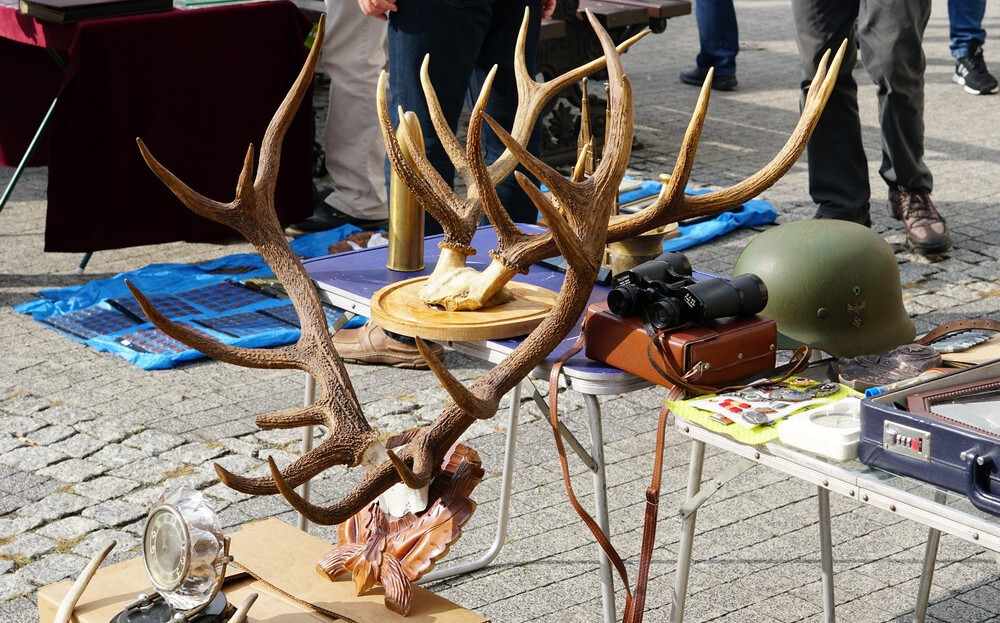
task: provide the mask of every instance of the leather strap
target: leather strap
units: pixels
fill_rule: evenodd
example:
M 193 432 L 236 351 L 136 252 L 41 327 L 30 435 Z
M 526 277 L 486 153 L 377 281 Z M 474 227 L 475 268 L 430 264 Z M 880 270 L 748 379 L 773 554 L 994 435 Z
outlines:
M 663 344 L 666 337 L 666 332 L 660 332 L 647 344 L 647 356 L 651 365 L 657 373 L 673 386 L 682 388 L 688 392 L 696 395 L 709 394 L 745 387 L 745 383 L 719 387 L 694 383 L 690 379 L 700 373 L 696 366 L 685 372 L 677 370 L 667 352 L 668 348 Z M 809 363 L 811 351 L 808 346 L 803 345 L 796 350 L 784 375 L 772 382 L 781 382 L 805 369 Z M 655 358 L 653 350 L 661 356 Z
M 1000 321 L 989 318 L 970 318 L 966 319 L 950 321 L 943 324 L 922 336 L 913 342 L 917 344 L 926 345 L 948 334 L 977 329 L 1000 332 Z
M 594 536 L 603 551 L 615 568 L 623 582 L 626 594 L 625 613 L 632 611 L 632 595 L 624 563 L 607 536 L 598 524 L 580 504 L 573 491 L 568 467 L 568 463 L 561 435 L 559 431 L 558 412 L 558 380 L 562 367 L 567 360 L 581 351 L 585 345 L 584 332 L 582 330 L 575 344 L 553 364 L 549 379 L 549 420 L 552 430 L 559 458 L 564 483 L 571 505 Z

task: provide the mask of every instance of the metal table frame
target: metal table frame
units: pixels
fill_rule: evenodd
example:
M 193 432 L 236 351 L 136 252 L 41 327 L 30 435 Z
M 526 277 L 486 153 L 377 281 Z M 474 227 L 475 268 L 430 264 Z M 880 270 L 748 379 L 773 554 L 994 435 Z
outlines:
M 858 461 L 834 462 L 784 446 L 778 441 L 761 446 L 741 444 L 725 434 L 713 432 L 675 416 L 674 427 L 692 440 L 686 499 L 680 510 L 682 525 L 670 619 L 671 623 L 683 622 L 697 510 L 710 496 L 727 482 L 758 463 L 817 486 L 819 530 L 824 611 L 824 622 L 835 622 L 832 545 L 829 494 L 833 492 L 927 526 L 929 531 L 913 619 L 914 623 L 924 623 L 941 532 L 950 534 L 995 552 L 1000 552 L 1000 523 L 996 518 L 974 509 L 963 496 L 911 479 L 866 466 Z M 711 481 L 702 485 L 702 469 L 706 443 L 734 455 L 737 459 Z
M 426 238 L 424 254 L 427 267 L 422 271 L 410 273 L 391 271 L 385 268 L 388 252 L 386 247 L 366 249 L 304 261 L 304 267 L 318 287 L 322 300 L 350 313 L 368 316 L 371 296 L 381 287 L 400 280 L 429 274 L 438 254 L 437 244 L 441 236 Z M 599 396 L 621 394 L 649 387 L 650 383 L 631 374 L 579 354 L 564 364 L 562 376 L 565 386 L 582 394 L 587 408 L 591 448 L 588 452 L 567 427 L 561 425 L 561 433 L 575 453 L 592 472 L 595 497 L 595 518 L 605 534 L 609 534 L 609 519 L 607 502 L 603 434 Z M 536 404 L 547 414 L 547 404 L 527 378 L 513 390 L 508 415 L 508 423 L 495 539 L 487 552 L 476 561 L 437 569 L 421 578 L 421 582 L 428 582 L 479 569 L 489 564 L 499 553 L 506 539 L 522 386 L 527 381 Z M 519 338 L 491 341 L 461 341 L 439 342 L 450 348 L 489 363 L 500 363 L 520 342 Z M 600 552 L 600 573 L 602 588 L 603 617 L 606 623 L 613 623 L 616 619 L 614 587 L 611 565 L 604 554 Z M 562 283 L 562 273 L 536 264 L 528 275 L 518 275 L 515 279 L 557 291 Z M 495 248 L 496 236 L 492 228 L 484 227 L 478 230 L 472 244 L 482 251 L 469 259 L 469 264 L 485 266 L 490 260 L 485 250 Z M 529 377 L 547 379 L 553 363 L 576 341 L 582 326 L 583 320 Z M 591 296 L 591 302 L 606 299 L 607 288 L 597 286 Z M 307 404 L 313 399 L 309 380 L 306 393 Z

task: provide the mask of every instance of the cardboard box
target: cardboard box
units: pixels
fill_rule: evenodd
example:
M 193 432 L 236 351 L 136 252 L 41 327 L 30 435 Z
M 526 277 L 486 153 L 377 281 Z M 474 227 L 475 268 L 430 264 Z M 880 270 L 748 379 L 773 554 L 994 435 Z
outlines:
M 270 623 L 328 623 L 334 621 L 365 623 L 490 623 L 487 619 L 417 586 L 412 587 L 411 612 L 406 618 L 385 608 L 381 587 L 375 587 L 364 595 L 357 597 L 349 573 L 333 582 L 316 570 L 316 562 L 333 547 L 320 539 L 277 520 L 269 519 L 249 524 L 231 536 L 231 552 L 236 562 L 230 568 L 223 591 L 231 603 L 239 605 L 250 592 L 257 592 L 259 596 L 250 611 L 248 621 L 266 621 Z M 139 593 L 152 591 L 140 557 L 99 570 L 78 603 L 73 620 L 77 623 L 106 623 Z M 51 623 L 72 581 L 68 580 L 41 588 L 38 593 L 39 623 Z

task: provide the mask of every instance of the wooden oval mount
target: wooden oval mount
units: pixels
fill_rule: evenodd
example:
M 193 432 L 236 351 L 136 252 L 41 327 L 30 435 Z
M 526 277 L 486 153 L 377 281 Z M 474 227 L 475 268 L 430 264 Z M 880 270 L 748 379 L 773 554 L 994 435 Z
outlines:
M 515 297 L 512 301 L 502 305 L 473 311 L 449 311 L 427 305 L 418 295 L 427 279 L 426 275 L 390 284 L 375 293 L 371 300 L 371 318 L 385 330 L 410 337 L 418 336 L 423 339 L 439 341 L 474 341 L 511 338 L 527 334 L 536 327 L 550 311 L 557 297 L 557 292 L 522 282 L 511 281 L 507 285 Z

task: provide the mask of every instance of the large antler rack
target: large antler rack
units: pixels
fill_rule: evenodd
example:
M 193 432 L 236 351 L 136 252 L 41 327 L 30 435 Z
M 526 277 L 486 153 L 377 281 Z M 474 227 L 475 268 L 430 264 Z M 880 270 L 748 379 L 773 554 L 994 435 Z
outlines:
M 833 88 L 846 48 L 845 41 L 831 61 L 829 50 L 824 56 L 808 93 L 798 122 L 786 143 L 770 162 L 744 180 L 728 188 L 702 195 L 688 196 L 684 194 L 692 169 L 707 111 L 713 74 L 707 76 L 685 135 L 672 175 L 655 202 L 645 209 L 608 225 L 607 242 L 617 242 L 685 218 L 714 214 L 733 208 L 758 195 L 772 185 L 788 171 L 804 150 Z M 480 174 L 475 181 L 488 217 L 498 232 L 499 243 L 491 264 L 480 273 L 464 266 L 464 258 L 438 264 L 424 296 L 425 303 L 443 305 L 451 309 L 477 309 L 501 302 L 494 298 L 515 274 L 526 271 L 530 265 L 561 252 L 550 231 L 528 235 L 518 229 L 494 199 L 495 193 L 483 193 L 484 177 Z M 563 184 L 566 180 L 535 158 L 523 157 L 523 164 L 550 188 Z M 403 176 L 404 180 L 425 203 L 431 202 L 420 194 L 420 182 L 411 182 L 411 176 Z M 586 146 L 580 156 L 582 161 L 588 154 Z M 579 176 L 582 167 L 578 165 L 573 176 Z
M 163 316 L 138 289 L 129 285 L 148 318 L 167 334 L 222 361 L 248 367 L 301 369 L 312 374 L 322 391 L 315 405 L 257 417 L 259 427 L 286 428 L 323 424 L 329 433 L 321 444 L 280 471 L 270 458 L 271 477 L 250 478 L 234 475 L 216 465 L 221 480 L 234 489 L 253 494 L 282 493 L 294 507 L 317 524 L 335 524 L 347 519 L 398 481 L 416 489 L 428 483 L 436 473 L 446 452 L 475 420 L 493 417 L 502 397 L 533 369 L 561 340 L 581 314 L 599 265 L 610 207 L 629 158 L 632 136 L 631 88 L 623 72 L 618 49 L 591 15 L 604 51 L 612 85 L 608 103 L 612 111 L 606 157 L 590 179 L 554 186 L 559 208 L 541 198 L 541 192 L 524 179 L 520 180 L 551 224 L 556 245 L 570 260 L 564 285 L 550 313 L 513 353 L 467 388 L 454 378 L 420 338 L 417 346 L 454 401 L 431 425 L 424 428 L 396 454 L 386 451 L 365 419 L 343 364 L 331 342 L 322 308 L 313 284 L 287 242 L 274 213 L 274 191 L 282 139 L 306 90 L 321 47 L 322 26 L 304 67 L 270 123 L 263 142 L 256 178 L 252 182 L 253 146 L 248 150 L 234 200 L 226 204 L 209 199 L 193 191 L 153 157 L 140 139 L 139 146 L 148 165 L 183 203 L 200 215 L 233 227 L 254 245 L 288 291 L 302 324 L 302 335 L 294 345 L 268 350 L 239 348 L 217 342 Z M 485 211 L 495 220 L 502 211 L 491 181 L 508 175 L 516 160 L 529 157 L 514 136 L 493 125 L 513 154 L 489 169 L 482 160 L 480 133 L 482 109 L 480 105 L 467 149 L 468 163 L 463 171 L 481 189 L 488 189 Z M 331 507 L 320 508 L 301 498 L 293 489 L 333 465 L 355 466 L 361 463 L 372 465 L 355 488 Z M 531 113 L 520 113 L 514 129 L 531 127 L 545 96 L 529 95 Z M 603 59 L 584 66 L 593 70 L 605 65 Z
M 413 168 L 403 156 L 390 120 L 385 95 L 385 74 L 381 76 L 378 91 L 378 110 L 388 156 L 393 167 L 411 192 L 441 225 L 444 233 L 439 259 L 422 292 L 425 302 L 454 310 L 471 310 L 504 302 L 503 287 L 516 272 L 526 272 L 520 266 L 496 263 L 488 269 L 490 279 L 480 279 L 474 270 L 465 266 L 467 258 L 475 253 L 471 240 L 485 213 L 497 233 L 498 245 L 493 257 L 503 257 L 507 248 L 523 244 L 531 238 L 517 227 L 500 204 L 495 186 L 510 175 L 519 161 L 510 147 L 494 162 L 480 169 L 482 123 L 496 68 L 489 73 L 471 115 L 464 150 L 445 119 L 428 74 L 429 58 L 425 57 L 421 69 L 422 84 L 433 125 L 443 147 L 467 189 L 466 198 L 459 197 L 437 172 L 422 150 L 415 148 L 409 135 L 405 136 L 415 160 Z M 516 44 L 514 63 L 519 103 L 510 133 L 514 143 L 526 145 L 539 114 L 552 97 L 587 76 L 606 67 L 608 54 L 543 83 L 535 81 L 529 73 L 524 53 L 530 15 L 526 9 Z M 644 30 L 611 49 L 619 56 L 650 31 Z M 480 285 L 489 286 L 481 290 L 476 288 Z

